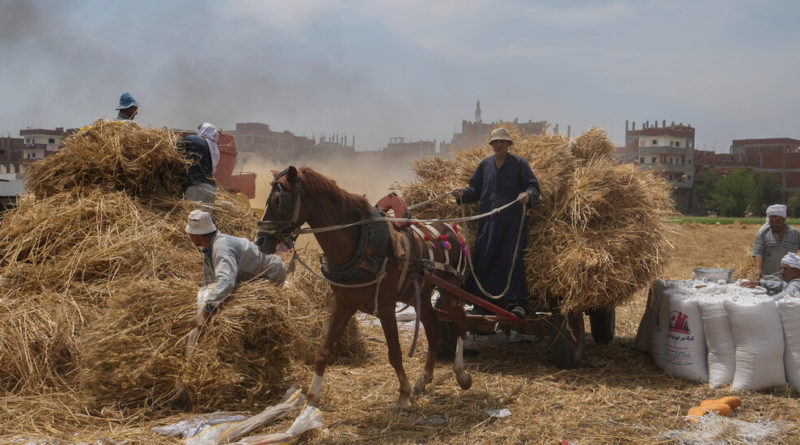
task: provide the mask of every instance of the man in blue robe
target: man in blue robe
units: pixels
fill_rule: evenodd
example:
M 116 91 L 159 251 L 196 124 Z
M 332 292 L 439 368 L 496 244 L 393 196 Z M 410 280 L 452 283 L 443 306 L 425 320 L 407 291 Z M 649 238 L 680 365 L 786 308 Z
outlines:
M 522 204 L 528 204 L 529 209 L 539 200 L 540 190 L 538 182 L 526 160 L 507 152 L 513 143 L 508 131 L 502 127 L 492 131 L 489 143 L 496 153 L 482 160 L 469 182 L 469 188 L 453 190 L 452 194 L 463 203 L 479 201 L 479 213 L 484 213 L 516 200 L 521 205 L 513 205 L 498 213 L 479 220 L 472 260 L 475 274 L 468 277 L 465 290 L 495 303 L 499 302 L 519 317 L 525 317 L 525 303 L 529 296 L 525 281 L 523 257 L 527 239 L 527 218 L 522 221 Z M 495 296 L 501 294 L 507 285 L 513 261 L 514 267 L 508 292 L 498 300 L 489 299 L 478 287 L 476 279 L 487 292 Z M 524 224 L 519 236 L 520 223 Z M 515 249 L 518 256 L 514 262 Z M 520 244 L 517 250 L 518 235 Z

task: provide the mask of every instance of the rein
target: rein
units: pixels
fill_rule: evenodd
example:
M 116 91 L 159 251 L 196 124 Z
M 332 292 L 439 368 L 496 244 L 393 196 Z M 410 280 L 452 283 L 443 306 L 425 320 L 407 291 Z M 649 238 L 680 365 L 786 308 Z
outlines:
M 484 213 L 472 216 L 463 216 L 459 218 L 447 219 L 421 219 L 393 217 L 378 217 L 370 218 L 346 224 L 320 227 L 316 228 L 306 227 L 296 229 L 290 233 L 295 237 L 304 234 L 310 234 L 321 233 L 339 230 L 375 222 L 398 222 L 428 224 L 439 223 L 457 223 L 473 221 L 481 219 L 498 213 L 518 202 L 514 200 L 500 207 L 496 208 Z M 258 225 L 266 227 L 273 223 L 269 221 L 258 221 Z M 463 214 L 463 204 L 462 206 L 462 216 Z M 525 212 L 522 213 L 524 218 Z
M 514 254 L 508 277 L 506 286 L 502 293 L 498 295 L 493 295 L 485 290 L 474 271 L 474 270 L 472 261 L 468 251 L 467 259 L 472 275 L 479 289 L 485 296 L 496 300 L 502 298 L 509 291 L 512 277 L 517 258 L 524 222 L 527 210 L 527 203 L 523 204 L 523 208 Z M 460 206 L 462 215 L 465 215 L 463 204 Z M 465 246 L 469 245 L 465 236 Z

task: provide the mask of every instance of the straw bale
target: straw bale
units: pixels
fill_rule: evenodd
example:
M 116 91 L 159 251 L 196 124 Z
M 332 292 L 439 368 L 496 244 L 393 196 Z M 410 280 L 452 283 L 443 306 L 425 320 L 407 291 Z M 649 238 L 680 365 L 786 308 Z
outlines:
M 289 361 L 293 358 L 310 359 L 309 353 L 316 350 L 325 330 L 330 301 L 325 293 L 309 294 L 306 285 L 295 279 L 289 287 L 277 287 L 266 279 L 242 283 L 213 317 L 201 335 L 191 359 L 185 359 L 186 338 L 194 323 L 196 285 L 188 281 L 173 279 L 158 282 L 133 281 L 112 298 L 107 309 L 82 337 L 80 347 L 80 383 L 97 407 L 109 406 L 157 408 L 166 405 L 195 410 L 232 409 L 268 399 L 272 395 L 285 389 Z M 363 345 L 357 337 L 348 343 L 348 336 L 340 344 L 353 356 L 358 356 Z M 322 281 L 306 276 L 300 279 L 319 287 Z
M 99 119 L 90 126 L 84 128 L 64 140 L 64 146 L 56 153 L 30 165 L 26 171 L 26 189 L 41 199 L 64 191 L 86 188 L 101 188 L 106 191 L 119 190 L 137 196 L 151 196 L 155 195 L 182 196 L 182 184 L 185 178 L 189 161 L 175 148 L 176 136 L 171 130 L 142 127 L 133 122 L 109 121 Z
M 526 279 L 535 309 L 559 307 L 563 312 L 601 307 L 612 307 L 627 301 L 657 278 L 663 266 L 663 255 L 670 246 L 666 236 L 671 230 L 665 219 L 674 212 L 667 182 L 652 174 L 630 165 L 618 165 L 613 159 L 613 145 L 602 129 L 592 129 L 577 138 L 570 151 L 568 139 L 556 134 L 525 135 L 509 128 L 515 142 L 510 151 L 529 162 L 540 183 L 541 200 L 529 211 L 530 223 L 525 254 Z M 428 158 L 416 162 L 414 169 L 418 178 L 415 182 L 399 186 L 406 202 L 411 205 L 466 184 L 480 161 L 493 153 L 488 145 L 455 152 L 451 161 Z M 416 211 L 415 216 L 430 218 L 446 218 L 462 215 L 454 199 L 443 199 Z M 467 224 L 463 231 L 472 247 L 475 222 Z M 475 215 L 476 206 L 465 206 L 465 215 Z
M 601 157 L 613 159 L 615 152 L 615 146 L 608 138 L 605 132 L 599 128 L 592 128 L 581 135 L 576 139 L 572 149 L 572 153 L 575 157 L 580 158 L 585 160 L 589 160 L 595 157 Z
M 87 315 L 81 309 L 68 295 L 50 292 L 25 296 L 24 305 L 9 297 L 15 291 L 7 289 L 0 299 L 0 364 L 0 389 L 20 393 L 29 393 L 42 387 L 60 384 L 64 381 L 64 375 L 73 369 L 75 333 L 80 327 L 82 318 Z
M 258 398 L 264 399 L 282 383 L 288 359 L 284 346 L 290 340 L 285 337 L 287 319 L 276 311 L 282 306 L 276 300 L 283 293 L 265 281 L 243 285 L 251 292 L 240 291 L 222 306 L 204 331 L 191 358 L 185 358 L 186 338 L 193 326 L 196 306 L 195 301 L 196 287 L 192 282 L 172 279 L 158 282 L 135 281 L 111 300 L 108 308 L 82 336 L 80 346 L 80 386 L 90 397 L 97 409 L 106 406 L 133 407 L 159 407 L 171 403 L 183 408 L 198 409 L 218 409 L 235 407 Z

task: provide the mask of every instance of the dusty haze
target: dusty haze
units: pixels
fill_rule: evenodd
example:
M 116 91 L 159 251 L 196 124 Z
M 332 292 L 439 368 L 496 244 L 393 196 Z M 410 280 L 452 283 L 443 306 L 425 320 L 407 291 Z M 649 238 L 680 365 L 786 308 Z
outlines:
M 278 164 L 262 156 L 251 153 L 239 153 L 237 157 L 237 164 L 236 171 L 253 172 L 257 174 L 256 183 L 256 197 L 251 200 L 251 207 L 263 209 L 270 188 L 269 184 L 273 177 L 271 170 L 280 171 L 292 164 L 297 167 L 307 166 L 335 180 L 340 187 L 351 193 L 366 195 L 371 205 L 392 190 L 390 186 L 396 182 L 408 182 L 414 179 L 414 174 L 412 170 L 412 161 L 391 163 L 385 160 L 368 159 L 323 158 L 301 159 L 290 164 Z

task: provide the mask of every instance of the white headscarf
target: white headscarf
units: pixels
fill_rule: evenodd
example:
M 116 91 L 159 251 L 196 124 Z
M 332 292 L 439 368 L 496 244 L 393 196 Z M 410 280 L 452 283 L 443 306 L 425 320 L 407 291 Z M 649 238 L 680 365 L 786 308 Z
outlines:
M 766 211 L 766 217 L 773 216 L 779 216 L 785 218 L 787 217 L 787 206 L 780 204 L 775 204 L 768 207 Z
M 793 268 L 800 269 L 800 256 L 799 256 L 792 252 L 788 253 L 782 258 L 781 263 Z
M 197 132 L 198 136 L 204 138 L 208 144 L 212 162 L 212 174 L 214 173 L 220 158 L 220 151 L 217 143 L 219 135 L 217 128 L 213 124 L 205 122 L 201 125 Z

